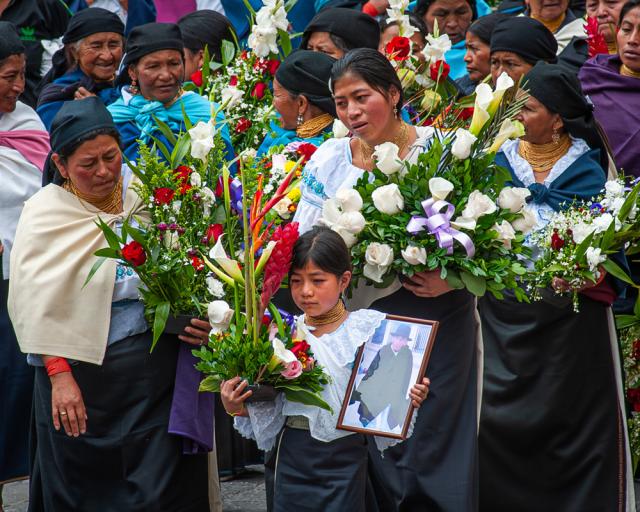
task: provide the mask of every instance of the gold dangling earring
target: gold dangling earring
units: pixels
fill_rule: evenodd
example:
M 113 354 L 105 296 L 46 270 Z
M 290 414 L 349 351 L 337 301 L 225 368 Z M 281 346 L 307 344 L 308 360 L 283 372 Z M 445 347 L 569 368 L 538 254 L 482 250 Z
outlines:
M 560 136 L 557 130 L 555 128 L 554 131 L 552 135 L 552 140 L 556 145 L 559 144 L 560 138 Z
M 398 116 L 398 111 L 397 107 L 394 107 L 394 116 L 397 120 Z
M 303 116 L 300 112 L 297 117 L 297 126 L 299 126 L 303 124 L 304 120 Z
M 139 94 L 139 89 L 137 85 L 137 81 L 136 79 L 132 79 L 131 85 L 129 86 L 129 90 L 132 95 L 136 95 Z

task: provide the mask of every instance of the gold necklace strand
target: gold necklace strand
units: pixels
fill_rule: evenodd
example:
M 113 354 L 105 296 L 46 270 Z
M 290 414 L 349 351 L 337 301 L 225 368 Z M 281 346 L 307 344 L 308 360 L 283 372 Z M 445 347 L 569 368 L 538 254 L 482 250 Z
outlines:
M 123 186 L 121 176 L 115 187 L 108 195 L 101 197 L 83 193 L 77 189 L 73 182 L 69 179 L 64 181 L 63 188 L 76 196 L 80 199 L 107 213 L 114 214 L 118 214 L 123 211 L 122 198 L 122 190 Z
M 331 324 L 343 319 L 347 312 L 343 300 L 339 299 L 335 306 L 325 313 L 321 315 L 317 316 L 306 316 L 306 323 L 307 325 L 316 327 Z
M 640 72 L 634 71 L 630 69 L 630 68 L 623 64 L 622 64 L 620 68 L 620 75 L 627 76 L 627 77 L 640 78 Z
M 543 173 L 549 171 L 561 157 L 565 155 L 571 147 L 572 143 L 571 139 L 567 134 L 563 134 L 558 142 L 554 142 L 543 144 L 534 144 L 521 140 L 519 144 L 518 153 L 523 158 L 530 164 L 534 173 Z
M 330 114 L 325 113 L 304 122 L 296 128 L 296 134 L 302 138 L 310 138 L 315 136 L 322 132 L 328 125 L 333 123 L 334 119 Z
M 409 138 L 408 131 L 408 126 L 405 122 L 401 122 L 401 126 L 400 133 L 396 135 L 392 141 L 398 148 L 398 154 L 402 153 L 406 146 Z M 373 154 L 375 151 L 375 147 L 372 147 L 360 138 L 358 138 L 358 142 L 363 162 L 366 166 L 373 165 Z
M 535 19 L 544 25 L 552 34 L 556 33 L 564 21 L 567 14 L 563 13 L 560 17 L 554 20 L 547 21 L 540 18 L 532 15 L 531 18 Z

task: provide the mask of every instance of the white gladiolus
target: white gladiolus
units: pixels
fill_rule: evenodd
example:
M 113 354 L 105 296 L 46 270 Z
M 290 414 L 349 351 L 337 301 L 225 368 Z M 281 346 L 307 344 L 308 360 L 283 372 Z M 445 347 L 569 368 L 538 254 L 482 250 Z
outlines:
M 191 139 L 191 156 L 205 162 L 210 151 L 214 146 L 214 141 L 215 127 L 211 121 L 207 122 L 199 121 L 195 126 L 188 131 Z
M 455 139 L 451 149 L 451 152 L 454 157 L 458 159 L 463 160 L 470 156 L 471 149 L 477 138 L 469 131 L 462 128 L 458 128 L 455 133 Z
M 221 104 L 224 109 L 231 109 L 237 105 L 241 102 L 244 96 L 244 91 L 234 86 L 228 86 L 223 88 L 221 92 Z
M 234 313 L 234 312 L 224 300 L 216 300 L 208 304 L 208 317 L 212 328 L 211 332 L 214 334 L 220 333 L 226 330 L 229 326 Z
M 190 184 L 194 187 L 200 187 L 202 183 L 202 179 L 200 175 L 197 171 L 195 171 L 191 173 L 190 178 Z
M 584 223 L 579 223 L 574 225 L 572 229 L 572 236 L 575 243 L 578 244 L 582 243 L 594 230 L 595 226 Z
M 595 233 L 601 233 L 606 231 L 614 220 L 614 217 L 609 213 L 605 213 L 593 219 L 593 224 Z
M 375 146 L 375 150 L 372 157 L 376 160 L 376 165 L 384 174 L 389 175 L 395 174 L 401 170 L 404 164 L 399 158 L 399 149 L 397 145 L 391 142 L 386 142 L 382 144 Z
M 225 292 L 224 291 L 224 287 L 222 282 L 215 278 L 211 276 L 206 278 L 206 283 L 208 291 L 216 298 L 220 298 L 224 297 Z
M 434 199 L 439 200 L 444 200 L 454 189 L 454 185 L 449 181 L 443 178 L 439 177 L 435 177 L 430 179 L 428 184 L 430 193 Z
M 382 186 L 374 190 L 371 196 L 375 207 L 382 213 L 390 215 L 394 215 L 400 212 L 404 207 L 404 200 L 397 184 L 387 184 L 389 185 Z
M 513 213 L 518 213 L 525 207 L 527 198 L 532 194 L 527 188 L 509 187 L 504 187 L 501 191 L 498 197 L 497 202 L 498 206 L 503 209 L 506 209 Z
M 346 137 L 349 133 L 349 129 L 338 119 L 336 119 L 333 124 L 332 129 L 333 134 L 334 138 L 342 138 Z
M 624 195 L 624 185 L 619 182 L 620 181 L 614 180 L 610 180 L 605 183 L 605 190 L 607 196 L 618 197 Z
M 443 59 L 446 52 L 450 51 L 452 44 L 448 34 L 443 34 L 436 38 L 430 34 L 427 37 L 427 43 L 421 53 L 422 53 L 428 62 L 434 62 Z
M 394 257 L 393 250 L 389 245 L 376 242 L 372 242 L 367 248 L 365 254 L 365 259 L 366 263 L 363 269 L 363 274 L 368 278 L 376 282 L 382 282 L 382 276 L 386 273 L 393 261 Z
M 462 217 L 468 218 L 476 220 L 481 216 L 493 213 L 496 211 L 496 204 L 487 196 L 475 189 L 469 196 L 467 204 L 462 213 Z
M 407 246 L 405 249 L 401 250 L 401 254 L 404 259 L 411 265 L 426 264 L 426 258 L 427 254 L 425 248 L 421 247 L 413 246 Z
M 268 57 L 271 53 L 278 54 L 277 37 L 278 33 L 275 27 L 267 25 L 262 25 L 256 24 L 252 29 L 251 33 L 248 38 L 247 43 L 257 57 L 264 58 Z
M 491 228 L 498 233 L 498 240 L 501 240 L 503 244 L 507 249 L 511 249 L 511 242 L 515 237 L 515 231 L 512 225 L 508 221 L 504 220 L 500 224 L 496 224 Z
M 601 255 L 601 249 L 599 248 L 588 247 L 585 254 L 590 271 L 595 272 L 600 264 L 606 261 L 606 256 Z

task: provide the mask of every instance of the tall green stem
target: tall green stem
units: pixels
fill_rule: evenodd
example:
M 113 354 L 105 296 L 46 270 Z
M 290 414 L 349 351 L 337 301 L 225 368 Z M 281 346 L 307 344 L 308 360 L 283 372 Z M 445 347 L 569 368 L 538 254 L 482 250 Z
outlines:
M 252 250 L 250 242 L 250 229 L 249 220 L 247 217 L 247 209 L 246 190 L 244 177 L 244 173 L 241 168 L 240 176 L 242 188 L 242 218 L 243 228 L 244 250 L 244 269 L 243 269 L 245 284 L 245 304 L 247 323 L 249 331 L 248 335 L 255 340 L 253 331 L 254 321 L 253 302 L 252 293 L 253 295 L 252 267 L 251 262 Z

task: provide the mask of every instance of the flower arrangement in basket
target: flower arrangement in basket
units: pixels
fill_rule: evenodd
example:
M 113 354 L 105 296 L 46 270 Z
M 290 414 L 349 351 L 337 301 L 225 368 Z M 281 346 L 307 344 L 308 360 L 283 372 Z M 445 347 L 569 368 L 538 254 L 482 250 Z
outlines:
M 632 188 L 625 187 L 624 178 L 606 181 L 603 194 L 589 202 L 575 202 L 566 209 L 555 213 L 545 227 L 531 235 L 531 242 L 543 250 L 536 262 L 534 268 L 527 278 L 529 288 L 534 299 L 541 299 L 540 290 L 552 287 L 553 279 L 557 277 L 563 279 L 572 290 L 574 309 L 578 311 L 579 302 L 578 297 L 579 290 L 587 285 L 596 283 L 605 276 L 603 270 L 631 285 L 636 286 L 622 268 L 609 257 L 625 248 L 626 244 L 640 237 L 637 221 L 639 183 Z M 556 293 L 564 293 L 561 289 L 556 289 Z
M 636 324 L 626 328 L 619 333 L 619 337 L 623 361 L 623 371 L 625 378 L 624 386 L 626 399 L 630 411 L 627 415 L 627 424 L 629 432 L 630 449 L 631 453 L 633 473 L 635 474 L 640 458 L 640 324 Z M 635 311 L 635 319 L 640 318 L 640 311 Z
M 510 119 L 517 113 L 525 98 L 517 99 L 512 81 L 504 74 L 494 92 L 486 83 L 478 86 L 474 115 L 469 130 L 461 127 L 459 119 L 447 127 L 431 128 L 434 134 L 427 150 L 412 165 L 398 160 L 398 146 L 390 142 L 375 147 L 375 168 L 360 179 L 353 190 L 342 190 L 324 204 L 321 222 L 341 234 L 351 249 L 356 279 L 364 277 L 368 282 L 381 287 L 388 286 L 398 275 L 411 277 L 415 272 L 439 270 L 452 288 L 465 288 L 479 297 L 488 291 L 501 298 L 504 289 L 512 289 L 520 300 L 526 300 L 525 293 L 516 280 L 527 272 L 517 258 L 529 250 L 523 245 L 524 233 L 532 227 L 524 208 L 529 191 L 505 186 L 510 174 L 494 163 L 495 153 L 506 139 L 521 135 L 522 126 Z
M 153 347 L 158 340 L 170 316 L 187 315 L 191 317 L 206 316 L 208 301 L 220 294 L 220 289 L 209 286 L 205 263 L 199 255 L 215 243 L 220 234 L 225 213 L 220 200 L 208 184 L 216 183 L 221 172 L 218 164 L 224 160 L 224 144 L 212 121 L 205 123 L 201 121 L 193 127 L 185 117 L 188 131 L 176 136 L 159 121 L 159 127 L 167 139 L 174 147 L 172 153 L 159 141 L 152 147 L 140 144 L 140 158 L 137 165 L 130 163 L 135 179 L 134 187 L 143 204 L 147 205 L 148 219 L 133 218 L 125 219 L 119 232 L 113 230 L 98 218 L 98 224 L 104 233 L 108 246 L 95 253 L 99 258 L 88 276 L 88 281 L 106 258 L 116 259 L 121 265 L 134 269 L 143 284 L 139 291 L 145 307 L 145 314 L 153 329 Z
M 274 206 L 288 194 L 296 171 L 294 166 L 270 196 L 264 193 L 264 175 L 259 174 L 250 205 L 247 192 L 252 188 L 243 169 L 240 175 L 242 193 L 240 212 L 232 210 L 228 175 L 223 177 L 224 191 L 225 231 L 208 254 L 201 254 L 205 264 L 224 284 L 233 298 L 233 309 L 225 300 L 214 301 L 209 306 L 209 319 L 213 327 L 208 345 L 192 352 L 200 360 L 195 367 L 206 375 L 200 386 L 201 391 L 219 392 L 221 382 L 240 375 L 252 385 L 268 385 L 284 393 L 288 400 L 330 409 L 328 405 L 319 395 L 328 380 L 322 368 L 316 364 L 308 345 L 304 340 L 294 339 L 291 322 L 283 321 L 281 313 L 272 303 L 271 299 L 288 273 L 294 244 L 298 237 L 297 222 L 275 227 L 273 223 L 265 221 Z

